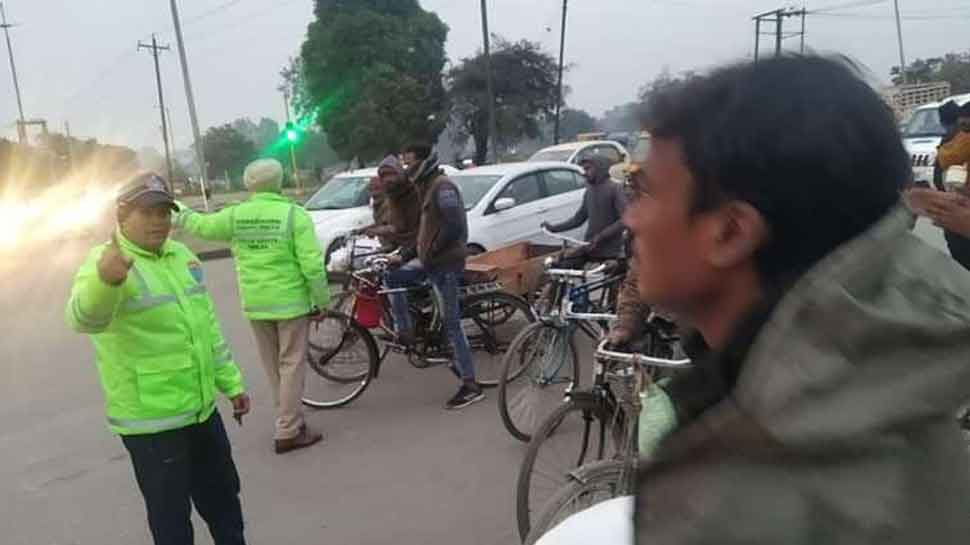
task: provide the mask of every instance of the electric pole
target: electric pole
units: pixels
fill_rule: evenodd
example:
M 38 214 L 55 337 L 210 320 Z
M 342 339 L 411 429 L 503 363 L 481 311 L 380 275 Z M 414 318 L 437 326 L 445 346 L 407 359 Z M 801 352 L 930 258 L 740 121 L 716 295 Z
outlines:
M 566 31 L 568 0 L 563 0 L 562 20 L 560 49 L 558 69 L 557 98 L 555 113 L 554 144 L 559 144 L 560 138 L 561 108 L 563 100 L 563 90 L 564 54 Z
M 490 51 L 490 40 L 488 28 L 487 7 L 486 0 L 481 0 L 482 24 L 484 53 L 486 69 L 486 76 L 488 101 L 489 119 L 489 146 L 492 152 L 493 163 L 498 163 L 498 154 L 496 146 L 497 138 L 497 128 L 495 106 L 495 100 L 493 76 Z
M 801 36 L 801 43 L 800 50 L 804 53 L 804 47 L 805 17 L 808 12 L 803 8 L 798 10 L 791 8 L 784 8 L 767 12 L 754 16 L 755 26 L 755 42 L 754 61 L 757 62 L 760 57 L 760 38 L 762 34 L 762 23 L 775 23 L 775 28 L 772 34 L 775 39 L 775 56 L 780 56 L 782 53 L 782 44 L 784 39 L 795 36 Z M 795 17 L 799 15 L 802 19 L 801 31 L 787 34 L 783 33 L 783 22 L 785 18 Z
M 907 82 L 907 69 L 904 52 L 904 47 L 901 26 L 901 20 L 898 0 L 894 0 L 895 15 L 897 31 L 900 62 L 900 72 L 902 79 L 904 86 Z
M 5 11 L 2 1 L 0 4 L 0 21 L 3 21 L 0 25 L 4 30 L 9 59 L 17 103 L 18 108 L 19 118 L 17 126 L 18 140 L 20 144 L 26 144 L 26 122 L 23 108 L 20 88 L 17 74 L 9 31 L 11 27 L 15 26 L 7 22 Z
M 176 0 L 170 0 L 170 4 L 182 71 L 190 119 L 193 132 L 194 145 L 199 168 L 200 184 L 205 211 L 209 210 L 208 198 L 206 194 L 206 166 L 202 136 L 199 127 L 194 96 L 192 89 L 181 27 Z
M 161 120 L 162 134 L 163 138 L 169 191 L 173 191 L 174 187 L 174 183 L 172 177 L 173 172 L 171 158 L 171 153 L 169 143 L 168 125 L 161 77 L 160 72 L 159 57 L 160 51 L 165 51 L 170 50 L 170 46 L 158 46 L 155 34 L 152 34 L 152 41 L 150 45 L 138 41 L 138 49 L 146 49 L 150 50 L 154 60 L 154 63 Z

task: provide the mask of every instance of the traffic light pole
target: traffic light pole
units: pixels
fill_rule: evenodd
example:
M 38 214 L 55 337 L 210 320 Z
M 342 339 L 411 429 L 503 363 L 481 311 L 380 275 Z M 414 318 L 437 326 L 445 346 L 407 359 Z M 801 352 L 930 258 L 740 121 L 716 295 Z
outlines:
M 284 88 L 283 92 L 284 104 L 286 115 L 286 135 L 289 146 L 289 151 L 293 175 L 298 194 L 301 198 L 304 193 L 302 182 L 298 171 L 293 140 L 289 136 L 289 130 L 291 126 L 291 122 L 289 102 L 289 92 Z

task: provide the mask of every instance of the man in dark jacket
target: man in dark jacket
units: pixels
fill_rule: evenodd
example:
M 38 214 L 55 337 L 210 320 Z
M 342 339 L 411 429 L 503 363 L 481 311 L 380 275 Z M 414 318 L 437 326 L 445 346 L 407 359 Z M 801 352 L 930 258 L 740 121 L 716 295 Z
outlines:
M 402 266 L 388 276 L 393 287 L 406 287 L 426 278 L 430 279 L 443 316 L 443 324 L 453 351 L 455 370 L 462 381 L 458 391 L 446 404 L 446 409 L 459 409 L 485 399 L 481 387 L 477 384 L 474 364 L 467 338 L 461 327 L 459 300 L 459 284 L 464 272 L 468 231 L 466 212 L 459 188 L 440 170 L 437 155 L 432 152 L 426 157 L 418 156 L 409 161 L 407 178 L 414 186 L 420 199 L 421 212 L 417 238 L 413 245 L 402 247 L 400 255 L 394 257 L 394 263 Z M 392 311 L 400 340 L 404 345 L 414 344 L 414 334 L 405 293 L 391 294 Z
M 623 228 L 622 217 L 627 205 L 626 195 L 622 185 L 611 181 L 609 173 L 610 164 L 606 157 L 595 155 L 581 162 L 588 185 L 581 205 L 573 217 L 561 223 L 555 224 L 543 222 L 542 226 L 552 232 L 557 233 L 572 230 L 586 223 L 587 227 L 584 239 L 589 245 L 575 250 L 572 255 L 578 258 L 575 262 L 579 267 L 586 260 L 600 261 L 619 258 L 623 253 Z
M 378 181 L 380 189 L 380 208 L 378 208 L 378 201 L 375 194 L 374 203 L 374 212 L 375 224 L 363 230 L 366 235 L 379 238 L 383 251 L 390 251 L 404 247 L 416 247 L 418 230 L 420 225 L 421 205 L 416 187 L 403 173 L 401 165 L 396 156 L 391 155 L 384 159 L 378 169 Z
M 784 543 L 788 545 L 906 543 L 963 544 L 970 533 L 970 476 L 965 445 L 953 418 L 970 389 L 970 277 L 956 264 L 909 233 L 912 216 L 898 201 L 911 170 L 891 113 L 855 69 L 837 61 L 814 57 L 783 57 L 724 68 L 654 98 L 651 157 L 636 185 L 649 198 L 637 198 L 625 216 L 635 240 L 640 298 L 670 310 L 697 329 L 711 352 L 689 373 L 665 388 L 677 415 L 676 428 L 661 443 L 641 475 L 635 518 L 636 542 L 653 545 Z

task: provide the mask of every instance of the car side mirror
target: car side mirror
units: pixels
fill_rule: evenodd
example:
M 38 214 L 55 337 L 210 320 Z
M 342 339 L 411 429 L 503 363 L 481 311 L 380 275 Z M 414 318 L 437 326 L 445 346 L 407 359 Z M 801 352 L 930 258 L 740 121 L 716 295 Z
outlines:
M 496 199 L 494 206 L 495 211 L 501 211 L 506 210 L 512 208 L 516 206 L 516 200 L 513 198 L 507 197 Z

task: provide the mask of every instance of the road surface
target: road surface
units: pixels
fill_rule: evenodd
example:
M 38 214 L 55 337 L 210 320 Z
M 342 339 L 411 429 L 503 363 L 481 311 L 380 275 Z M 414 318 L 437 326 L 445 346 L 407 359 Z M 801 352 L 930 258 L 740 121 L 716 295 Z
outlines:
M 524 445 L 511 439 L 500 423 L 492 390 L 488 400 L 458 413 L 440 408 L 457 386 L 446 369 L 414 370 L 396 355 L 383 369 L 381 378 L 348 409 L 309 413 L 309 422 L 327 433 L 324 445 L 280 457 L 272 453 L 273 410 L 250 332 L 240 312 L 231 260 L 205 263 L 208 282 L 228 338 L 251 387 L 256 407 L 241 429 L 226 418 L 241 476 L 248 538 L 251 543 L 294 544 L 515 544 L 514 484 Z M 150 543 L 142 501 L 137 491 L 128 457 L 119 440 L 106 430 L 89 341 L 65 328 L 62 315 L 71 279 L 89 243 L 69 242 L 6 256 L 0 262 L 0 324 L 2 331 L 0 398 L 0 482 L 5 493 L 0 501 L 0 532 L 6 545 L 142 545 Z M 945 247 L 936 230 L 922 221 L 916 231 L 937 247 Z M 211 543 L 200 520 L 195 522 L 199 543 Z

